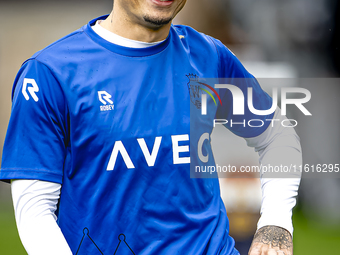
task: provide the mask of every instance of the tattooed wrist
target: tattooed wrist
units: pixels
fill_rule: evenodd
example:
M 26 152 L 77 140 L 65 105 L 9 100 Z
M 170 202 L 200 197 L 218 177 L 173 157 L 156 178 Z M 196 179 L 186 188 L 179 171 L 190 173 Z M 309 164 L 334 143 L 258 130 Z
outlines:
M 261 243 L 269 245 L 274 248 L 278 247 L 280 249 L 289 249 L 293 246 L 291 234 L 285 229 L 275 226 L 265 226 L 258 230 L 255 235 L 253 241 L 253 243 Z

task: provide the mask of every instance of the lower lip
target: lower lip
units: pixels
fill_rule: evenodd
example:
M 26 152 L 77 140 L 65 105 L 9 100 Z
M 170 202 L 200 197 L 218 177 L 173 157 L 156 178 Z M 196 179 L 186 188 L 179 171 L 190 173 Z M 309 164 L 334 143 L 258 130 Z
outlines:
M 152 0 L 153 3 L 160 6 L 168 6 L 172 4 L 173 2 L 173 0 L 169 1 L 162 1 L 156 0 Z

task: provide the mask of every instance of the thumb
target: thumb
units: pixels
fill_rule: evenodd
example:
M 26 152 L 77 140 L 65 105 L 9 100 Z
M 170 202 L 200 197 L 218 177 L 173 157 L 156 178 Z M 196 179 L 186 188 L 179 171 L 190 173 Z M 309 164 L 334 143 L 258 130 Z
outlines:
M 278 255 L 277 251 L 274 249 L 270 248 L 269 250 L 268 248 L 268 255 Z
M 252 245 L 249 251 L 248 255 L 261 255 L 261 246 L 253 245 Z

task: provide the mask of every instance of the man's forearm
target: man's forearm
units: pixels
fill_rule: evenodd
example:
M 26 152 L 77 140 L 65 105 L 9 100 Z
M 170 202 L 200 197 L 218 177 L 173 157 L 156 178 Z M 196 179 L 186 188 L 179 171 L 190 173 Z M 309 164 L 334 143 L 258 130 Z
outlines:
M 270 225 L 278 226 L 287 229 L 292 235 L 293 229 L 291 217 L 292 215 L 292 210 L 296 203 L 296 198 L 300 182 L 301 172 L 286 172 L 281 170 L 272 172 L 270 171 L 261 173 L 262 202 L 261 211 L 261 217 L 258 224 L 258 229 Z M 292 127 L 284 127 L 276 123 L 273 128 L 271 125 L 264 133 L 257 137 L 246 139 L 249 146 L 254 147 L 259 154 L 261 165 L 278 169 L 282 166 L 298 165 L 302 165 L 302 156 L 299 138 Z M 278 108 L 274 118 L 284 120 L 286 116 L 282 116 Z
M 18 230 L 21 240 L 26 250 L 29 255 L 55 255 L 59 254 L 68 255 L 73 255 L 59 227 L 56 222 L 56 217 L 55 212 L 59 197 L 61 185 L 56 183 L 46 182 L 35 180 L 14 180 L 11 185 L 13 202 Z

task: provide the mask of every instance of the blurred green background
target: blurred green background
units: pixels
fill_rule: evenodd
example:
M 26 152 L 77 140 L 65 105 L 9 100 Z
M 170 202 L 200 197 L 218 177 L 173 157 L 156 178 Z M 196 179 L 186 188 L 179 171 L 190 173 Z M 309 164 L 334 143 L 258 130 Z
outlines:
M 256 77 L 339 77 L 340 65 L 340 26 L 339 0 L 320 0 L 316 1 L 302 0 L 187 0 L 187 5 L 173 22 L 189 25 L 200 31 L 218 38 L 229 47 Z M 11 91 L 13 80 L 22 62 L 36 52 L 54 41 L 87 23 L 92 18 L 111 12 L 112 0 L 95 1 L 85 0 L 54 1 L 50 0 L 10 1 L 0 0 L 0 157 L 10 114 L 11 102 Z M 325 179 L 304 179 L 301 184 L 298 205 L 295 209 L 293 218 L 294 224 L 294 254 L 302 255 L 340 254 L 338 246 L 340 242 L 340 178 Z M 306 160 L 312 163 L 339 163 L 340 142 L 338 113 L 331 118 L 337 118 L 338 125 L 331 127 L 324 125 L 321 134 L 314 134 L 297 127 Z M 22 246 L 17 233 L 11 201 L 9 184 L 0 183 L 0 255 L 15 255 L 26 254 Z M 339 93 L 339 89 L 330 93 Z

